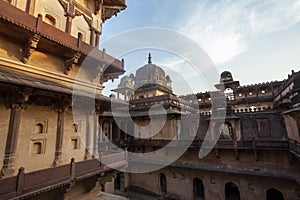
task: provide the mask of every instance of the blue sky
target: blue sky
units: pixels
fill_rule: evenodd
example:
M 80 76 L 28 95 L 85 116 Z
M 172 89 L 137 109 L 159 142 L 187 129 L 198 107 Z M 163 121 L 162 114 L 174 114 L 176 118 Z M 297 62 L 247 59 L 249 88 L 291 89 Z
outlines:
M 242 1 L 226 0 L 207 1 L 199 0 L 127 0 L 127 9 L 118 14 L 118 16 L 106 21 L 103 25 L 103 29 L 101 40 L 104 44 L 100 45 L 101 49 L 105 47 L 108 53 L 117 57 L 125 59 L 125 68 L 129 74 L 139 67 L 143 66 L 147 61 L 148 52 L 151 51 L 154 63 L 160 66 L 166 66 L 181 75 L 190 86 L 193 92 L 205 91 L 205 80 L 195 73 L 181 57 L 176 56 L 171 53 L 165 52 L 155 49 L 142 49 L 131 52 L 125 55 L 118 55 L 111 49 L 105 45 L 105 41 L 110 40 L 114 36 L 138 28 L 153 27 L 166 28 L 181 33 L 192 40 L 203 48 L 215 65 L 218 72 L 220 73 L 225 70 L 231 71 L 235 79 L 239 80 L 242 85 L 254 83 L 285 79 L 292 69 L 296 71 L 300 70 L 300 0 L 286 0 L 282 1 L 274 0 L 246 0 Z M 175 74 L 173 86 L 176 94 L 183 94 L 188 93 L 182 85 Z M 109 82 L 105 86 L 104 94 L 110 94 L 109 90 L 118 86 L 118 80 L 113 83 Z

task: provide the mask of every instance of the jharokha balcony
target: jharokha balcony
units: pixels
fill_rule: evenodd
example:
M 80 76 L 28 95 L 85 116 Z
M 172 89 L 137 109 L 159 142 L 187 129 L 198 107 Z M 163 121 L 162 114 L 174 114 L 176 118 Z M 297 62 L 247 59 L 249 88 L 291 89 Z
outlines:
M 4 34 L 8 37 L 14 36 L 14 40 L 18 40 L 18 42 L 25 44 L 32 38 L 36 36 L 40 38 L 38 44 L 39 49 L 45 52 L 50 52 L 55 55 L 65 57 L 66 62 L 71 55 L 81 54 L 77 64 L 80 65 L 84 60 L 88 56 L 92 63 L 96 67 L 102 64 L 108 65 L 104 72 L 104 76 L 111 76 L 111 74 L 120 74 L 124 73 L 124 62 L 117 59 L 107 54 L 104 49 L 103 51 L 95 49 L 95 44 L 99 44 L 100 33 L 94 37 L 94 40 L 91 39 L 91 44 L 88 44 L 82 41 L 82 35 L 79 34 L 77 38 L 72 36 L 70 33 L 63 31 L 43 21 L 40 14 L 37 18 L 27 13 L 4 1 L 0 1 L 1 12 L 0 15 L 0 32 Z

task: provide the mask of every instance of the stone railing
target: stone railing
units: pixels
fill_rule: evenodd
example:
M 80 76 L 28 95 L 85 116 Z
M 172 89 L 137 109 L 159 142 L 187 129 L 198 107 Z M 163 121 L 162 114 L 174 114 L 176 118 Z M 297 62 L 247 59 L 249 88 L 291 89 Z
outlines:
M 44 169 L 27 173 L 26 174 L 24 168 L 21 167 L 17 176 L 0 179 L 0 199 L 17 199 L 30 196 L 36 193 L 40 193 L 52 190 L 58 188 L 71 185 L 78 181 L 97 175 L 101 175 L 103 172 L 110 171 L 112 167 L 109 167 L 110 165 L 115 168 L 119 168 L 124 166 L 127 164 L 126 159 L 126 153 L 117 153 L 115 154 L 106 155 L 99 159 L 101 159 L 109 165 L 108 167 L 104 165 L 98 160 L 95 159 L 78 162 L 76 163 L 73 158 L 70 164 L 63 165 L 56 167 Z
M 238 141 L 223 139 L 219 139 L 214 148 L 223 149 L 260 149 L 264 149 L 269 150 L 267 149 L 287 150 L 299 156 L 300 154 L 300 143 L 294 142 L 296 141 L 280 140 L 242 140 Z M 160 147 L 165 146 L 171 142 L 171 140 L 155 139 L 131 139 L 123 142 L 128 145 L 145 146 L 153 146 Z M 195 140 L 191 141 L 183 140 L 173 140 L 172 142 L 173 146 L 182 146 L 190 143 L 190 147 L 201 147 L 203 143 L 203 140 Z
M 42 17 L 40 14 L 37 18 L 27 13 L 4 1 L 0 1 L 1 12 L 0 13 L 0 19 L 7 23 L 14 24 L 16 28 L 23 29 L 32 33 L 33 34 L 37 34 L 46 39 L 45 41 L 54 42 L 56 45 L 61 47 L 61 51 L 64 51 L 67 48 L 79 52 L 85 56 L 90 55 L 88 56 L 97 61 L 103 62 L 113 67 L 123 70 L 124 68 L 124 63 L 105 53 L 105 51 L 95 50 L 93 46 L 82 41 L 80 37 L 76 38 L 71 35 L 70 34 L 60 30 L 55 27 L 48 24 L 42 21 Z M 38 48 L 43 48 L 40 44 Z M 92 50 L 93 50 L 93 54 L 89 54 Z M 60 52 L 61 56 L 64 52 Z

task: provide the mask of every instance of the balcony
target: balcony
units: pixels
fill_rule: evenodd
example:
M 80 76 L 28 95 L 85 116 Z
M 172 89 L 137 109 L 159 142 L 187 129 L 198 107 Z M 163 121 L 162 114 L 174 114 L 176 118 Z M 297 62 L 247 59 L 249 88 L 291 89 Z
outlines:
M 38 45 L 38 49 L 44 52 L 50 52 L 50 53 L 60 57 L 66 57 L 71 54 L 75 54 L 77 52 L 82 55 L 78 62 L 79 66 L 88 55 L 92 64 L 96 66 L 103 63 L 104 64 L 109 65 L 105 71 L 104 74 L 118 73 L 121 74 L 124 72 L 124 63 L 121 61 L 105 53 L 105 51 L 95 50 L 93 46 L 82 41 L 80 37 L 76 38 L 67 33 L 60 30 L 42 21 L 42 16 L 35 17 L 23 11 L 4 1 L 0 1 L 1 12 L 0 13 L 0 32 L 15 42 L 25 45 L 32 36 L 36 34 L 40 36 L 41 38 Z M 93 50 L 92 54 L 89 53 Z
M 123 151 L 122 153 L 117 153 L 105 155 L 100 157 L 100 160 L 104 160 L 107 166 L 104 165 L 96 159 L 77 162 L 72 159 L 70 164 L 58 166 L 58 167 L 49 168 L 31 172 L 25 174 L 24 168 L 20 168 L 17 176 L 15 176 L 3 179 L 0 179 L 0 199 L 22 198 L 49 191 L 58 188 L 66 186 L 71 186 L 75 183 L 90 177 L 103 175 L 104 173 L 112 170 L 111 167 L 116 168 L 120 168 L 126 166 L 127 162 L 126 159 L 126 155 Z
M 244 140 L 238 141 L 223 139 L 225 140 L 219 139 L 214 147 L 218 149 L 227 149 L 250 150 L 286 150 L 291 152 L 300 157 L 300 144 L 293 141 L 281 140 Z M 132 139 L 122 142 L 128 145 L 141 146 L 147 146 L 162 147 L 168 145 L 171 141 L 171 140 L 157 139 Z M 172 140 L 172 143 L 174 147 L 179 146 L 183 146 L 189 143 L 191 148 L 197 148 L 201 147 L 203 143 L 203 140 L 195 140 L 191 141 L 183 140 Z

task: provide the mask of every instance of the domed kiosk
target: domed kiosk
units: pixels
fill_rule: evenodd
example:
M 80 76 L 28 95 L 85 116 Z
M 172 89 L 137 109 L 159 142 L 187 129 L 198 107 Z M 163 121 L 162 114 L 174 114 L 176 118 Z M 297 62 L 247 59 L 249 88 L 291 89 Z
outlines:
M 148 59 L 148 63 L 142 67 L 137 70 L 135 75 L 130 73 L 130 76 L 124 76 L 121 80 L 119 85 L 117 89 L 111 90 L 118 93 L 118 99 L 120 94 L 124 95 L 125 100 L 131 100 L 145 98 L 150 97 L 159 96 L 172 93 L 171 80 L 170 76 L 165 74 L 165 71 L 160 67 L 152 63 L 151 53 L 149 53 Z

